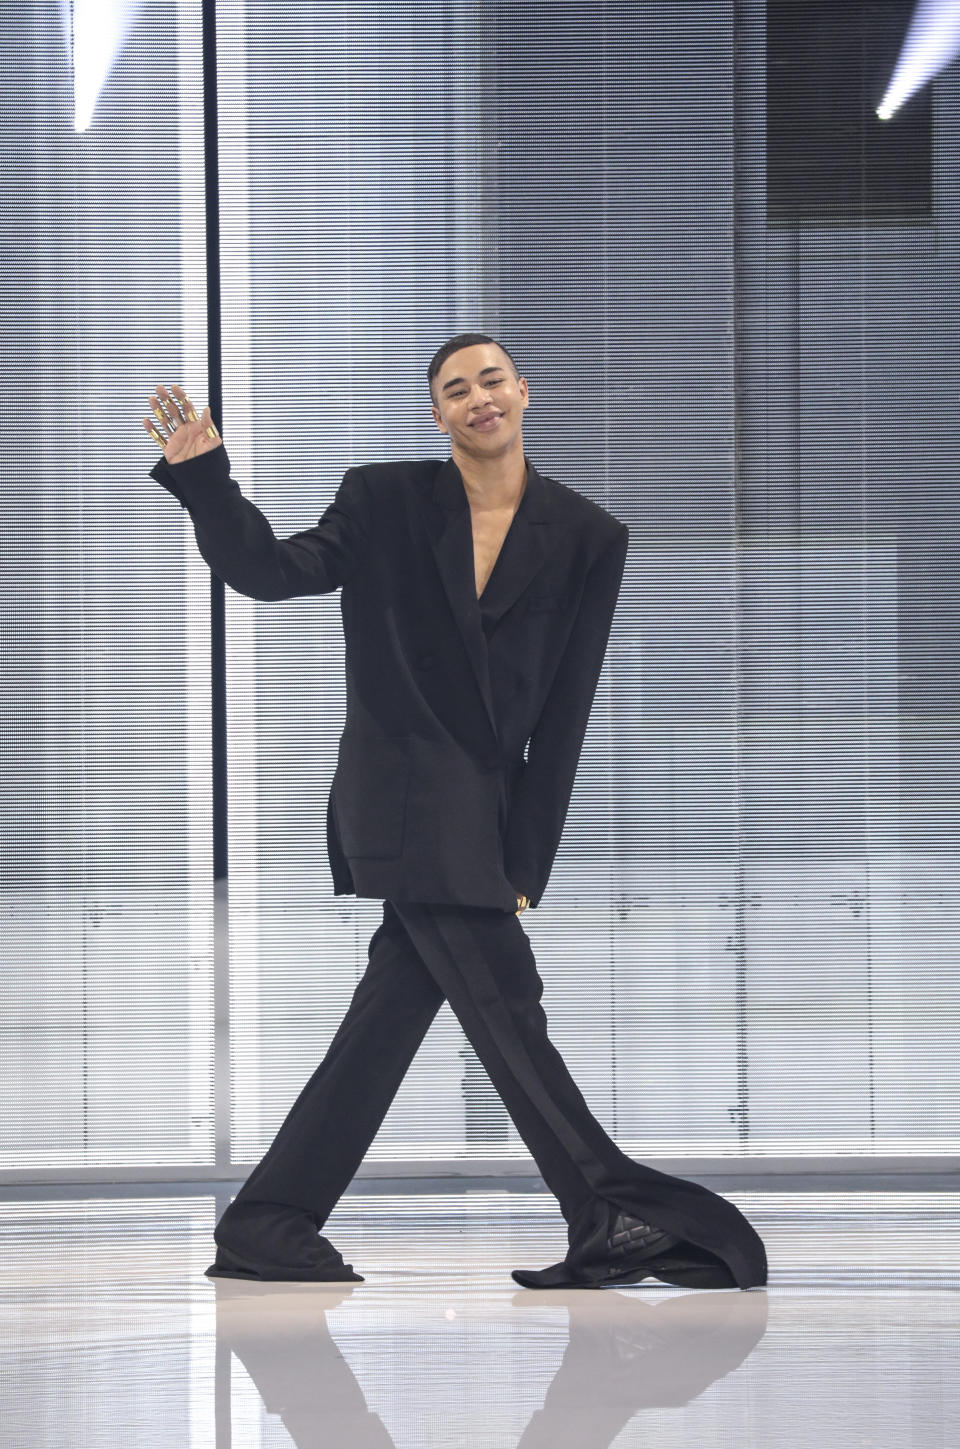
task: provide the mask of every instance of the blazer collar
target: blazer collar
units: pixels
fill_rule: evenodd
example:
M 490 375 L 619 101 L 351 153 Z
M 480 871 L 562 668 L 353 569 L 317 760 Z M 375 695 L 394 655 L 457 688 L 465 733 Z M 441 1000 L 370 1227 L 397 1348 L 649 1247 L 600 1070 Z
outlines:
M 527 458 L 527 484 L 515 517 L 522 512 L 527 520 L 532 522 L 553 521 L 556 517 L 555 501 L 549 483 L 537 471 L 531 461 Z M 441 507 L 451 512 L 469 508 L 468 499 L 459 469 L 453 459 L 449 458 L 440 467 L 435 475 L 432 496 Z
M 492 632 L 500 618 L 517 602 L 551 555 L 562 527 L 552 487 L 527 460 L 527 484 L 482 597 L 482 609 L 476 594 L 472 526 L 469 502 L 459 469 L 451 457 L 440 466 L 434 478 L 431 496 L 435 509 L 430 518 L 429 538 L 440 576 L 456 622 L 466 648 L 495 738 L 497 730 L 489 673 L 487 640 L 482 623 L 485 616 Z

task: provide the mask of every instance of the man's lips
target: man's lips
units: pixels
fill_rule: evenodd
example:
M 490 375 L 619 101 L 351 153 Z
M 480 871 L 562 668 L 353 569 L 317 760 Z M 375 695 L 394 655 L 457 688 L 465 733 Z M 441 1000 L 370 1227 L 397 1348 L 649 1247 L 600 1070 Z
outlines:
M 470 426 L 479 430 L 487 430 L 496 424 L 503 415 L 498 412 L 486 414 L 470 423 Z

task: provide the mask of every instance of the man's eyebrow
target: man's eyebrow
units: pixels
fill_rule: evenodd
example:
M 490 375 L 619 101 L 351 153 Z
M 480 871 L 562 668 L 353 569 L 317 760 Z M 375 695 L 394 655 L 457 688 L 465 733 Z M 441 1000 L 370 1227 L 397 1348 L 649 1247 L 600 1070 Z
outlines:
M 462 377 L 450 379 L 441 389 L 442 393 L 453 387 L 465 383 L 466 379 Z M 503 366 L 491 366 L 481 370 L 479 376 L 483 377 L 489 373 L 506 371 Z

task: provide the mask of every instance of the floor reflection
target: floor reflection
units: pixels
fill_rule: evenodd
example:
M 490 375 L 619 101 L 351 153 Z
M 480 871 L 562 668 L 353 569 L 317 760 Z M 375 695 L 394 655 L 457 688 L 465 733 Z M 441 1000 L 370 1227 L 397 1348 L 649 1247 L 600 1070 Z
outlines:
M 346 1449 L 393 1445 L 397 1449 L 678 1449 L 728 1442 L 744 1449 L 951 1449 L 960 1442 L 960 1387 L 955 1364 L 960 1314 L 960 1196 L 948 1186 L 922 1191 L 743 1191 L 735 1198 L 769 1246 L 770 1284 L 750 1292 L 685 1290 L 651 1283 L 604 1291 L 517 1289 L 508 1276 L 513 1264 L 554 1262 L 562 1253 L 563 1223 L 548 1193 L 488 1190 L 346 1195 L 330 1220 L 330 1237 L 366 1277 L 359 1285 L 269 1284 L 207 1279 L 212 1229 L 226 1198 L 201 1191 L 102 1196 L 20 1189 L 0 1202 L 0 1378 L 5 1402 L 0 1442 L 21 1449 L 158 1445 L 187 1449 L 283 1449 L 291 1445 Z
M 637 1413 L 646 1408 L 685 1405 L 741 1365 L 763 1336 L 768 1316 L 768 1297 L 764 1291 L 699 1293 L 651 1304 L 631 1298 L 627 1291 L 527 1291 L 507 1300 L 519 1314 L 566 1311 L 569 1333 L 561 1362 L 545 1395 L 517 1442 L 517 1449 L 606 1449 Z M 327 1314 L 357 1293 L 356 1287 L 256 1284 L 215 1279 L 217 1344 L 241 1361 L 268 1414 L 278 1416 L 297 1449 L 330 1449 L 331 1443 L 359 1449 L 395 1449 L 394 1441 L 380 1417 L 372 1410 L 327 1321 Z M 228 1426 L 218 1421 L 217 1444 L 234 1448 Z M 229 1384 L 218 1383 L 217 1405 L 230 1405 Z M 229 1354 L 217 1353 L 218 1374 L 230 1373 Z M 405 1366 L 415 1378 L 416 1363 Z

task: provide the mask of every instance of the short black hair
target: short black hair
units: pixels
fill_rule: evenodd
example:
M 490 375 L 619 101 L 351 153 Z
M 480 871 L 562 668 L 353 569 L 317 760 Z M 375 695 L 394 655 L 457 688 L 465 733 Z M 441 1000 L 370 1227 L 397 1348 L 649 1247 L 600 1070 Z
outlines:
M 498 347 L 507 357 L 517 377 L 521 374 L 514 359 L 504 344 L 497 339 L 485 334 L 475 333 L 460 333 L 444 343 L 433 356 L 428 367 L 428 383 L 432 400 L 434 400 L 434 382 L 443 364 L 449 356 L 460 350 L 477 345 L 492 343 Z

